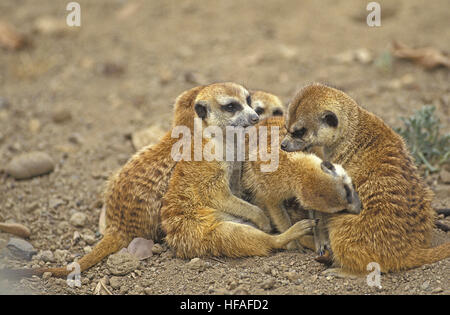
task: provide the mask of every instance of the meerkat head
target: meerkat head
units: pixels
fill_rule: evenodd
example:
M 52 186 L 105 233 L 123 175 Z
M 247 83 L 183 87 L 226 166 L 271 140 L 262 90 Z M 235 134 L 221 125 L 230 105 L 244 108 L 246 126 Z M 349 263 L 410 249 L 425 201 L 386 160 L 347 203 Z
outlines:
M 356 103 L 352 100 L 344 93 L 338 90 L 319 84 L 313 84 L 305 87 L 296 95 L 289 105 L 286 121 L 286 128 L 288 133 L 281 144 L 281 149 L 288 152 L 297 151 L 305 151 L 314 146 L 318 146 L 331 147 L 339 139 L 343 136 L 349 121 L 349 114 L 352 110 L 356 111 Z
M 321 173 L 315 175 L 314 181 L 317 185 L 309 185 L 304 188 L 304 201 L 306 202 L 305 207 L 319 211 L 330 213 L 334 213 L 339 211 L 346 210 L 351 213 L 358 214 L 362 209 L 362 205 L 358 194 L 354 187 L 354 186 L 350 177 L 341 165 L 331 163 L 328 161 L 324 161 L 314 156 L 314 163 L 320 163 L 320 167 Z M 316 193 L 320 190 L 320 194 Z
M 235 83 L 218 83 L 206 86 L 198 93 L 195 99 L 194 108 L 196 116 L 201 119 L 206 126 L 210 126 L 214 125 L 223 128 L 227 126 L 242 127 L 248 127 L 255 124 L 259 121 L 259 117 L 251 106 L 252 100 L 249 91 L 242 86 Z
M 285 109 L 280 99 L 276 96 L 272 94 L 262 91 L 252 91 L 251 94 L 252 102 L 252 106 L 257 114 L 258 114 L 261 120 L 274 116 L 284 116 Z

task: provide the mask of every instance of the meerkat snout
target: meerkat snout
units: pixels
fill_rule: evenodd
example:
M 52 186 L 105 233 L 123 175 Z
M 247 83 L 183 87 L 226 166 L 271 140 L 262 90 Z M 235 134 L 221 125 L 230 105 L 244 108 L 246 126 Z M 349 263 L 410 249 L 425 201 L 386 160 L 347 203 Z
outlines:
M 255 112 L 253 115 L 252 113 L 249 117 L 249 122 L 253 125 L 259 122 L 259 117 Z

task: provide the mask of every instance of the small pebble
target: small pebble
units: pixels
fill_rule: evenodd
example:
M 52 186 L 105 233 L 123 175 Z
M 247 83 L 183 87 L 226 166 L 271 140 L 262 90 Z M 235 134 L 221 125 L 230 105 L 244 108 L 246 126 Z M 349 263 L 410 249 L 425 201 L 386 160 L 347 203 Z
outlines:
M 71 217 L 69 221 L 71 222 L 69 223 L 76 227 L 82 227 L 86 224 L 87 220 L 87 216 L 83 213 L 81 212 L 75 212 Z
M 193 270 L 204 271 L 207 267 L 208 266 L 206 262 L 199 258 L 192 258 L 186 265 L 189 269 Z
M 275 284 L 275 279 L 273 278 L 271 278 L 266 280 L 262 283 L 261 287 L 265 290 L 269 290 L 273 288 Z
M 119 289 L 121 285 L 122 279 L 122 278 L 115 276 L 114 276 L 109 279 L 110 286 L 114 289 Z
M 52 273 L 50 272 L 45 272 L 44 274 L 43 272 L 42 278 L 43 280 L 47 280 L 52 277 Z

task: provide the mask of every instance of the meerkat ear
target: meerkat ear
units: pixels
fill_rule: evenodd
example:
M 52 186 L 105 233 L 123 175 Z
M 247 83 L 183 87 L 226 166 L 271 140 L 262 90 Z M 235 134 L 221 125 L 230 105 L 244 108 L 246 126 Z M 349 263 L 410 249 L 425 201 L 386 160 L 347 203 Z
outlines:
M 327 111 L 323 117 L 323 121 L 328 125 L 331 127 L 335 127 L 334 128 L 338 126 L 338 119 L 336 115 L 333 112 Z
M 206 118 L 207 114 L 207 109 L 205 105 L 200 103 L 196 103 L 194 108 L 196 113 L 197 113 L 198 117 L 202 119 Z
M 336 170 L 334 166 L 331 162 L 327 161 L 323 161 L 321 164 L 321 168 L 324 172 L 334 176 L 335 174 L 336 176 Z

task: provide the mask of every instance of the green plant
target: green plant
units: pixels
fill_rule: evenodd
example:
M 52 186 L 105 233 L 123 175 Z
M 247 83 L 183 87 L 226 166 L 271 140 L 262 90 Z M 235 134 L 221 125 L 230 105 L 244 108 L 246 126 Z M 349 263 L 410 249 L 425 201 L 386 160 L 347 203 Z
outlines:
M 440 133 L 440 121 L 434 114 L 435 110 L 435 106 L 424 106 L 410 117 L 408 118 L 401 118 L 404 124 L 404 127 L 395 129 L 405 140 L 418 165 L 424 165 L 426 174 L 438 171 L 441 165 L 444 163 L 450 162 L 450 135 L 449 133 L 442 135 Z

